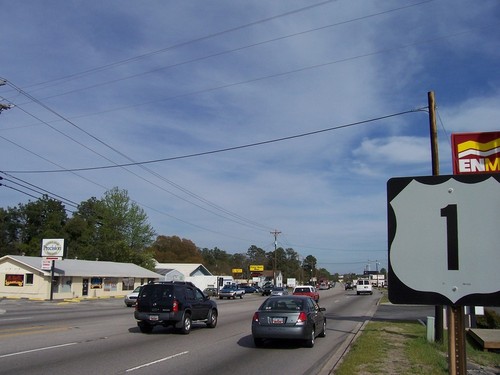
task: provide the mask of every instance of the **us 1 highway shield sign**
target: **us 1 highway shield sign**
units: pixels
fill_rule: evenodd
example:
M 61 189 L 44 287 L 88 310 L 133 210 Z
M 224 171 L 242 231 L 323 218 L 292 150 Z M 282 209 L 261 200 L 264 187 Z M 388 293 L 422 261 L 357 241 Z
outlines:
M 388 229 L 389 263 L 388 285 L 390 302 L 398 304 L 455 305 L 471 305 L 500 306 L 500 174 L 485 174 L 392 178 L 387 182 L 388 206 Z

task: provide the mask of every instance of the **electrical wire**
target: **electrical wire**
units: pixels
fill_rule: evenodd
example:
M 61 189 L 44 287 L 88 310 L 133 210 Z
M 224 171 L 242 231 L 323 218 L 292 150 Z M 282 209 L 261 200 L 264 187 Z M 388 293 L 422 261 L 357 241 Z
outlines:
M 67 95 L 85 90 L 92 89 L 146 75 L 196 62 L 198 62 L 212 58 L 217 57 L 270 43 L 284 40 L 290 38 L 343 25 L 403 10 L 431 2 L 436 0 L 428 0 L 400 7 L 347 20 L 290 34 L 254 43 L 196 58 L 164 66 L 143 72 L 130 75 L 111 80 L 106 81 L 48 96 L 42 97 L 41 100 L 45 100 Z M 139 56 L 141 58 L 149 56 L 153 54 L 164 52 L 179 46 L 177 45 L 171 47 Z M 104 69 L 115 67 L 117 65 L 111 64 L 107 64 Z M 102 70 L 96 67 L 96 70 L 86 72 L 98 72 Z M 130 61 L 136 61 L 132 57 Z M 37 91 L 32 89 L 30 92 Z M 209 39 L 211 36 L 207 36 Z M 121 63 L 116 64 L 121 65 Z
M 46 81 L 28 86 L 26 87 L 34 87 L 56 82 L 69 80 L 90 74 L 103 71 L 112 68 L 140 60 L 145 58 L 172 50 L 177 48 L 182 47 L 209 39 L 236 31 L 242 30 L 246 28 L 277 19 L 302 12 L 334 2 L 335 0 L 327 0 L 319 3 L 308 5 L 304 7 L 293 10 L 280 14 L 255 21 L 217 32 L 179 43 L 157 50 L 118 61 L 108 64 L 86 70 L 78 73 L 75 73 L 53 80 Z
M 220 153 L 265 145 L 280 142 L 286 141 L 298 138 L 310 136 L 322 133 L 365 124 L 403 115 L 423 111 L 427 106 L 414 109 L 408 110 L 364 120 L 322 129 L 279 138 L 242 145 L 202 152 L 145 161 L 112 165 L 108 165 L 95 167 L 72 168 L 61 170 L 22 170 L 6 171 L 10 173 L 23 173 L 27 174 L 40 173 L 55 173 L 81 171 L 97 170 L 148 164 L 163 162 L 210 155 Z
M 129 165 L 138 165 L 143 169 L 182 191 L 188 195 L 208 205 L 216 210 L 214 211 L 182 197 L 145 178 L 126 168 L 126 166 L 121 166 L 113 161 L 109 158 L 99 153 L 77 140 L 54 127 L 43 120 L 35 116 L 18 106 L 22 111 L 44 123 L 52 129 L 92 152 L 111 162 L 117 167 L 121 168 L 143 181 L 188 203 L 222 218 L 236 222 L 241 225 L 250 226 L 256 229 L 269 231 L 269 227 L 266 226 L 225 209 L 203 198 L 176 184 L 155 172 L 136 162 L 130 157 L 82 128 L 67 118 L 51 108 L 19 87 L 8 81 L 7 82 L 8 85 L 16 89 L 21 94 L 27 97 L 48 111 L 93 139 L 108 148 L 130 161 Z M 65 168 L 63 169 L 69 172 L 76 172 Z M 226 216 L 219 214 L 217 211 L 223 212 Z

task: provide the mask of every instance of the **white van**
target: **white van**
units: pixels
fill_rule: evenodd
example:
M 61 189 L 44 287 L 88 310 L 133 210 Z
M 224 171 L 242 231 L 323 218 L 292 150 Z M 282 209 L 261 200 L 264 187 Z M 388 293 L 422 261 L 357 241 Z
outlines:
M 373 293 L 372 288 L 372 286 L 369 279 L 359 279 L 356 286 L 357 295 L 364 294 L 371 294 Z

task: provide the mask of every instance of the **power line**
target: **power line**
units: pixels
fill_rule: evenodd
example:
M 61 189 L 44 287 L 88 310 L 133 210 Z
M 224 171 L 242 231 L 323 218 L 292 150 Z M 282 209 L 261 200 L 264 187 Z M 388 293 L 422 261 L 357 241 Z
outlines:
M 229 33 L 240 30 L 276 19 L 301 12 L 333 2 L 336 0 L 327 0 L 319 3 L 310 5 L 280 14 L 255 21 L 217 32 L 179 43 L 157 50 L 125 59 L 77 73 L 72 74 L 53 80 L 43 82 L 29 86 L 28 87 L 38 86 L 60 81 L 65 81 L 87 75 L 93 73 L 98 72 L 146 58 L 147 57 L 162 53 L 181 47 L 209 39 Z
M 56 197 L 55 201 L 57 200 L 64 204 L 72 206 L 76 208 L 78 207 L 78 203 L 75 202 L 56 194 L 49 191 L 36 186 L 28 182 L 18 178 L 6 173 L 0 171 L 0 172 L 16 180 L 16 181 L 8 178 L 4 178 L 0 176 L 0 180 L 8 181 L 29 190 L 36 192 L 40 194 L 47 195 L 51 197 Z
M 10 173 L 24 173 L 28 174 L 39 173 L 56 173 L 67 172 L 84 171 L 97 170 L 114 168 L 157 163 L 196 157 L 203 156 L 254 147 L 300 138 L 350 127 L 361 125 L 407 114 L 425 110 L 428 107 L 422 107 L 414 109 L 408 110 L 364 120 L 336 126 L 314 131 L 258 142 L 243 145 L 208 151 L 172 157 L 151 160 L 147 161 L 110 165 L 94 167 L 76 168 L 60 170 L 24 170 L 6 171 Z
M 126 168 L 126 165 L 122 166 L 105 156 L 99 153 L 49 124 L 21 108 L 22 111 L 44 123 L 52 129 L 70 139 L 90 151 L 113 163 L 117 167 L 121 168 L 145 182 L 184 201 L 197 207 L 227 220 L 233 221 L 239 224 L 267 231 L 269 227 L 232 212 L 217 205 L 195 194 L 149 169 L 141 163 L 135 161 L 127 155 L 85 130 L 67 118 L 51 108 L 19 87 L 10 82 L 6 81 L 8 85 L 17 90 L 21 94 L 27 97 L 64 121 L 82 132 L 101 144 L 130 161 L 129 165 L 137 165 L 151 174 L 182 191 L 186 194 L 223 213 L 228 216 L 225 216 L 182 197 L 147 179 Z M 64 168 L 67 172 L 72 172 L 70 169 Z
M 164 70 L 185 65 L 190 63 L 197 62 L 243 50 L 290 38 L 347 24 L 367 19 L 421 5 L 427 3 L 435 1 L 436 0 L 428 0 L 404 6 L 347 20 L 290 34 L 250 44 L 204 56 L 161 67 L 147 71 L 115 79 L 106 81 L 92 85 L 44 97 L 41 99 L 50 99 L 70 94 L 84 90 L 91 89 L 153 73 Z M 178 47 L 178 45 L 138 56 L 138 58 L 142 58 Z M 113 64 L 104 65 L 104 70 L 117 65 Z M 100 67 L 86 72 L 96 72 L 101 70 Z M 135 61 L 135 57 L 125 61 L 123 63 Z M 121 66 L 121 62 L 115 63 Z M 205 38 L 211 38 L 210 35 Z M 30 90 L 32 92 L 37 90 Z

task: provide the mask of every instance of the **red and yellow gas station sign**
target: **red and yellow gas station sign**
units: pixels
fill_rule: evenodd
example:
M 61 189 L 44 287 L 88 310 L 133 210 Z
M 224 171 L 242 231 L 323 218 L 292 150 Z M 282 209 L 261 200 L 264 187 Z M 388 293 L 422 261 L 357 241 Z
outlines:
M 500 132 L 475 132 L 471 133 L 457 133 L 451 135 L 452 147 L 453 174 L 469 174 L 496 173 L 500 173 Z

